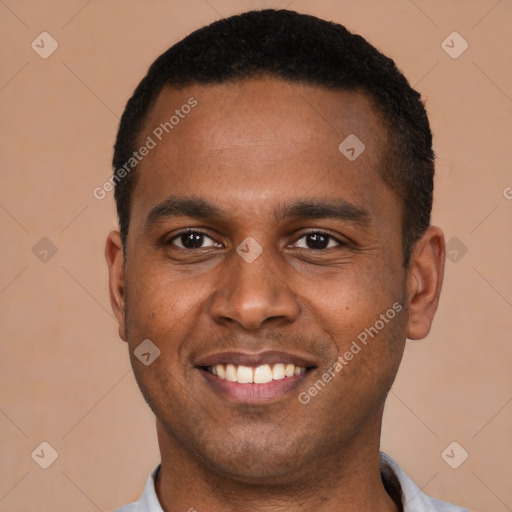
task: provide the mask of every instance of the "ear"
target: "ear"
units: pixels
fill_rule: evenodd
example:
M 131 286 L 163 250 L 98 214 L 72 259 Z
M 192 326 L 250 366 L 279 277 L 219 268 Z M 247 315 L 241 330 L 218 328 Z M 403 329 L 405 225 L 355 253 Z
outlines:
M 411 258 L 408 271 L 407 283 L 409 302 L 409 315 L 407 333 L 408 339 L 419 340 L 427 336 L 430 331 L 439 300 L 444 275 L 445 255 L 445 244 L 443 232 L 438 227 L 430 226 L 416 243 Z
M 125 296 L 123 248 L 120 232 L 116 231 L 112 231 L 107 238 L 105 248 L 105 256 L 109 270 L 109 288 L 111 305 L 119 325 L 119 335 L 122 340 L 127 341 L 125 329 Z

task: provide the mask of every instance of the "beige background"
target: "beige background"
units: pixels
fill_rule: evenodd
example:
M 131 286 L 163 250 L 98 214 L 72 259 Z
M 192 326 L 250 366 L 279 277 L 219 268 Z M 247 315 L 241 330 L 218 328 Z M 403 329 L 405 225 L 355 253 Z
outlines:
M 439 157 L 434 222 L 445 229 L 451 252 L 441 304 L 433 331 L 425 341 L 408 343 L 403 364 L 387 405 L 382 448 L 397 460 L 425 492 L 475 510 L 501 512 L 512 510 L 511 442 L 512 218 L 511 128 L 512 101 L 511 42 L 512 4 L 510 0 L 274 1 L 253 0 L 121 1 L 54 1 L 0 0 L 1 65 L 0 69 L 1 163 L 0 211 L 0 315 L 2 356 L 0 360 L 0 511 L 82 512 L 111 509 L 138 497 L 149 472 L 159 460 L 153 418 L 132 377 L 125 344 L 119 340 L 108 299 L 103 247 L 106 233 L 116 225 L 112 193 L 101 202 L 91 192 L 109 176 L 112 145 L 124 104 L 154 58 L 189 32 L 220 17 L 251 8 L 287 7 L 343 23 L 392 57 L 426 99 Z M 458 470 L 447 466 L 440 453 L 455 440 L 470 454 Z M 48 31 L 60 46 L 48 59 L 42 59 L 30 46 L 42 31 Z M 442 49 L 441 42 L 456 30 L 470 46 L 455 60 Z M 30 455 L 45 440 L 59 453 L 49 469 L 42 469 Z M 58 252 L 44 254 L 45 244 L 32 248 L 43 236 L 51 240 Z

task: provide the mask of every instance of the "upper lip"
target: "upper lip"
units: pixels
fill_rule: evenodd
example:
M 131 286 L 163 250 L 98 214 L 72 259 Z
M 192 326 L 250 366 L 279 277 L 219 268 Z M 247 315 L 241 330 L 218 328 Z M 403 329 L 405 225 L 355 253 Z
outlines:
M 220 364 L 234 364 L 248 366 L 258 366 L 266 364 L 275 364 L 280 363 L 287 364 L 291 364 L 302 367 L 316 367 L 315 362 L 310 359 L 291 353 L 273 350 L 264 352 L 252 353 L 239 351 L 221 352 L 200 357 L 195 366 L 202 367 L 214 366 Z

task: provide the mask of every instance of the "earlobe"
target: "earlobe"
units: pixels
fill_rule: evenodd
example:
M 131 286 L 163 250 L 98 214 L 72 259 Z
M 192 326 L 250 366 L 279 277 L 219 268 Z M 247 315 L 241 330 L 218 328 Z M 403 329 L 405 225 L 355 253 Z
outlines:
M 120 233 L 117 231 L 112 231 L 107 238 L 105 248 L 105 257 L 108 265 L 109 273 L 109 290 L 111 305 L 119 325 L 119 335 L 122 340 L 127 341 L 125 329 L 125 287 L 124 270 L 123 247 Z
M 407 280 L 409 303 L 409 315 L 407 337 L 413 340 L 419 340 L 427 336 L 431 328 L 433 320 L 438 304 L 444 275 L 445 255 L 445 245 L 443 232 L 438 227 L 430 226 L 416 243 L 410 261 Z

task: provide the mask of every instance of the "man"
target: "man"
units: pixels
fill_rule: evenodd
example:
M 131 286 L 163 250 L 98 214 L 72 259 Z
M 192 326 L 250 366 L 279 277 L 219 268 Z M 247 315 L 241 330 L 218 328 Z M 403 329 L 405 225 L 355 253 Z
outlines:
M 406 339 L 420 339 L 428 335 L 438 303 L 443 276 L 445 250 L 442 230 L 430 225 L 434 168 L 431 133 L 423 103 L 389 58 L 339 25 L 289 11 L 263 10 L 223 19 L 191 34 L 159 57 L 137 88 L 122 117 L 115 148 L 113 178 L 120 230 L 109 234 L 105 250 L 110 272 L 110 295 L 121 338 L 127 342 L 136 379 L 155 416 L 162 463 L 152 472 L 140 501 L 117 510 L 125 512 L 316 511 L 459 511 L 463 509 L 426 497 L 390 458 L 378 452 L 384 403 L 399 366 Z

